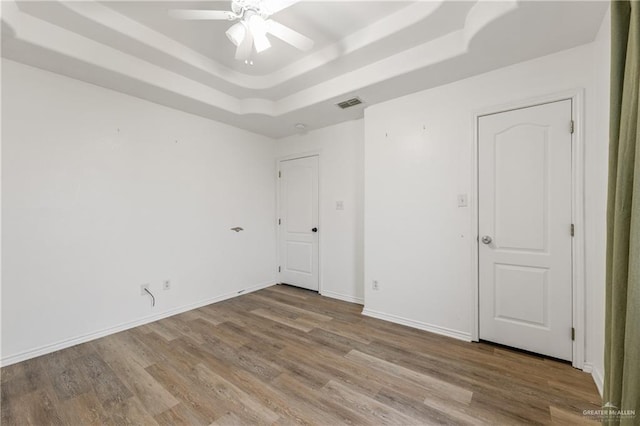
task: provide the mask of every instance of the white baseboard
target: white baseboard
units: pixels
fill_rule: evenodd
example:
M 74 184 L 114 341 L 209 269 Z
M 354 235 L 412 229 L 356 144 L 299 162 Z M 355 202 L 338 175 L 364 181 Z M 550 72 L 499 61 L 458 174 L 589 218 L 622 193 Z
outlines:
M 319 293 L 323 296 L 324 296 L 344 301 L 358 304 L 363 305 L 364 305 L 364 299 L 362 298 L 329 291 L 324 291 L 324 290 Z
M 414 320 L 390 314 L 380 312 L 364 308 L 361 314 L 371 317 L 419 329 L 464 341 L 471 342 L 472 340 L 470 333 L 463 332 Z
M 591 374 L 593 378 L 599 393 L 601 397 L 603 397 L 604 385 L 602 372 L 601 372 L 597 369 L 594 368 Z
M 181 313 L 252 292 L 275 285 L 277 281 L 271 281 L 240 290 L 210 298 L 193 303 L 170 309 L 161 313 L 155 314 L 90 333 L 84 334 L 76 337 L 45 345 L 16 354 L 7 356 L 0 359 L 0 366 L 3 367 L 33 358 L 103 337 Z
M 590 363 L 585 362 L 583 366 L 583 372 L 590 373 L 594 381 L 599 393 L 602 398 L 603 396 L 603 375 L 601 371 L 595 367 Z

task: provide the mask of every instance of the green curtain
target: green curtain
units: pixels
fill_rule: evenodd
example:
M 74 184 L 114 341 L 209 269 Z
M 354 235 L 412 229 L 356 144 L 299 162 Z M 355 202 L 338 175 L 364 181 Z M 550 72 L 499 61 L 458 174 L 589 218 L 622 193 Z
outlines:
M 623 410 L 635 410 L 636 416 L 604 416 L 604 424 L 640 425 L 640 125 L 639 99 L 640 95 L 640 2 L 636 0 L 615 1 L 611 3 L 612 25 L 610 133 L 607 221 L 607 253 L 606 294 L 604 402 Z

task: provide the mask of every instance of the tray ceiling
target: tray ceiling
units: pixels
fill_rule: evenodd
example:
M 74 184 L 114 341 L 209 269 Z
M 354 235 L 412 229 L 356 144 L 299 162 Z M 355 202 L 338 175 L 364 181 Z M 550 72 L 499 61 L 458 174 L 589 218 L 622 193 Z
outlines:
M 281 137 L 300 131 L 293 126 L 301 121 L 310 129 L 361 117 L 366 106 L 415 91 L 432 87 L 522 61 L 590 42 L 594 39 L 607 6 L 607 2 L 431 1 L 302 1 L 274 15 L 278 21 L 312 38 L 315 43 L 311 51 L 301 52 L 273 37 L 271 49 L 253 57 L 254 66 L 234 60 L 235 49 L 224 34 L 230 23 L 225 21 L 179 21 L 168 17 L 167 10 L 176 8 L 229 9 L 229 1 L 186 2 L 54 1 L 2 1 L 3 56 L 175 108 L 224 122 L 272 137 Z M 339 109 L 335 103 L 358 95 L 365 103 L 346 110 Z

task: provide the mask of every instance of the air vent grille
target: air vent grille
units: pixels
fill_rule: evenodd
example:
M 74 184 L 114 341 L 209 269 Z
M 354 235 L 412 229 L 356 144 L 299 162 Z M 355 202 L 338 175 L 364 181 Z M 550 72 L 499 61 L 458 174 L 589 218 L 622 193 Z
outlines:
M 363 103 L 362 102 L 358 97 L 355 97 L 338 103 L 336 104 L 342 109 L 344 109 L 352 107 Z

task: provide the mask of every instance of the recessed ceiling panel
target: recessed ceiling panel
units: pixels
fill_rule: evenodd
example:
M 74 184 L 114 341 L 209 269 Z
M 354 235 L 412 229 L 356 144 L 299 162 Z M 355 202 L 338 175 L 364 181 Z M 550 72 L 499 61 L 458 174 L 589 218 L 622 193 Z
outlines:
M 273 15 L 273 19 L 311 38 L 315 42 L 312 52 L 301 52 L 284 42 L 274 37 L 269 37 L 272 47 L 258 55 L 253 55 L 253 65 L 248 65 L 234 59 L 235 47 L 225 36 L 225 31 L 233 24 L 226 21 L 190 20 L 180 20 L 169 17 L 167 11 L 173 9 L 195 9 L 230 10 L 231 1 L 184 2 L 126 1 L 104 1 L 102 4 L 147 26 L 234 70 L 244 73 L 256 75 L 268 74 L 286 66 L 308 54 L 321 49 L 412 3 L 403 1 L 302 1 Z

